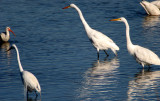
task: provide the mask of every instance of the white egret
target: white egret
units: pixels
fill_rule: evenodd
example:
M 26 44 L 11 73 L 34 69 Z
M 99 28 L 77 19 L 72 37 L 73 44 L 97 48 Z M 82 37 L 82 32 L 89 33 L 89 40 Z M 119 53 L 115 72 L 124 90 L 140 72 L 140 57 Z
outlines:
M 40 93 L 40 97 L 41 95 L 41 88 L 39 83 L 37 79 L 31 72 L 23 70 L 20 60 L 19 52 L 17 46 L 14 44 L 13 44 L 8 51 L 12 49 L 15 49 L 17 53 L 17 58 L 20 71 L 22 81 L 24 85 L 24 88 L 27 96 L 28 98 L 28 90 L 30 92 L 35 91 L 36 95 L 37 97 L 37 95 L 36 91 Z
M 126 33 L 127 47 L 128 51 L 131 55 L 135 57 L 136 61 L 144 67 L 146 65 L 150 66 L 151 65 L 160 65 L 160 60 L 159 58 L 155 53 L 148 49 L 140 46 L 138 45 L 133 45 L 130 38 L 129 29 L 129 25 L 127 21 L 124 17 L 121 17 L 121 18 L 109 20 L 112 21 L 120 21 L 125 23 L 126 27 Z
M 145 10 L 148 15 L 160 15 L 160 11 L 158 7 L 155 5 L 149 2 L 143 0 L 141 3 L 140 1 L 140 3 Z
M 104 50 L 104 51 L 108 57 L 107 51 L 106 53 L 106 50 L 110 49 L 115 53 L 113 54 L 117 55 L 117 52 L 115 51 L 119 50 L 119 47 L 111 40 L 113 39 L 111 39 L 102 33 L 93 29 L 89 26 L 84 18 L 82 13 L 80 9 L 74 4 L 70 4 L 70 6 L 65 7 L 62 9 L 66 9 L 71 7 L 76 9 L 84 26 L 86 32 L 89 39 L 93 45 L 97 50 L 98 60 L 99 58 L 99 50 Z
M 10 38 L 10 36 L 9 31 L 13 33 L 14 36 L 16 36 L 14 32 L 9 28 L 11 27 L 6 27 L 6 32 L 2 32 L 0 35 L 0 42 L 7 42 Z

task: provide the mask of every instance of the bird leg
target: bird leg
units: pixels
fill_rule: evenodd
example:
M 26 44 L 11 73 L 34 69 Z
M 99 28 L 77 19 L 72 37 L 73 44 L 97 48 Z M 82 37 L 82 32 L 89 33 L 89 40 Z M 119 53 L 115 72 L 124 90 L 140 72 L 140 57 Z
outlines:
M 97 51 L 97 57 L 98 55 L 97 59 L 99 60 L 99 51 Z
M 36 99 L 38 95 L 35 90 L 36 97 Z
M 37 96 L 39 95 L 37 94 L 35 90 L 36 97 Z
M 27 100 L 28 98 L 28 89 L 27 91 Z
M 151 67 L 152 66 L 148 65 L 148 71 L 150 71 Z
M 109 56 L 107 52 L 106 51 L 105 49 L 104 51 L 108 58 L 108 56 Z

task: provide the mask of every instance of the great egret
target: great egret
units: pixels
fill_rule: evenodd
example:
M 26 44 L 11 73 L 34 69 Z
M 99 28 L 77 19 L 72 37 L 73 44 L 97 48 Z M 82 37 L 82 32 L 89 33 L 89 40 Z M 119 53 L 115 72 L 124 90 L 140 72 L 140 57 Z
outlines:
M 35 91 L 36 95 L 37 97 L 37 95 L 36 91 L 40 93 L 40 97 L 41 95 L 41 88 L 39 83 L 37 79 L 31 72 L 23 70 L 20 60 L 19 52 L 17 46 L 14 44 L 13 44 L 8 51 L 12 49 L 15 49 L 17 53 L 17 58 L 20 71 L 22 81 L 24 85 L 24 88 L 26 92 L 27 98 L 28 96 L 28 90 L 30 92 Z
M 128 51 L 131 55 L 135 57 L 136 61 L 144 67 L 146 65 L 150 66 L 151 65 L 160 65 L 160 60 L 159 58 L 155 53 L 148 49 L 140 46 L 138 45 L 133 45 L 130 38 L 129 31 L 129 25 L 127 21 L 124 17 L 121 17 L 121 18 L 109 20 L 112 21 L 120 21 L 125 23 L 126 27 L 126 33 L 127 47 Z
M 113 54 L 117 55 L 117 52 L 115 51 L 119 50 L 119 47 L 111 40 L 113 39 L 111 39 L 102 33 L 93 29 L 89 26 L 84 18 L 82 13 L 80 9 L 74 4 L 70 4 L 70 6 L 65 7 L 62 9 L 66 9 L 71 7 L 76 9 L 84 26 L 85 29 L 88 37 L 91 42 L 93 45 L 97 50 L 98 60 L 99 58 L 99 50 L 104 50 L 104 51 L 108 57 L 107 51 L 106 53 L 106 50 L 110 49 L 115 53 Z
M 158 7 L 152 3 L 154 3 L 155 2 L 151 3 L 143 0 L 141 3 L 140 1 L 140 3 L 145 10 L 148 15 L 160 15 L 160 11 Z
M 0 35 L 0 42 L 7 42 L 10 38 L 10 36 L 9 31 L 13 33 L 14 36 L 16 36 L 14 32 L 9 28 L 11 27 L 6 27 L 6 32 L 2 32 Z

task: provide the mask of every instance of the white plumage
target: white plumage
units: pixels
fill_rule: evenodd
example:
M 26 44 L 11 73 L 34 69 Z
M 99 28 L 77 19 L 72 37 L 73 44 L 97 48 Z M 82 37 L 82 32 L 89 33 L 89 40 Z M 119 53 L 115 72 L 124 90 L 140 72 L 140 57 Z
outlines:
M 81 11 L 75 4 L 70 4 L 70 6 L 65 7 L 62 9 L 66 9 L 71 7 L 76 9 L 84 26 L 85 29 L 88 37 L 91 42 L 93 45 L 97 50 L 98 60 L 99 58 L 99 50 L 104 50 L 107 55 L 108 55 L 106 51 L 105 50 L 111 49 L 114 53 L 116 55 L 118 54 L 115 52 L 119 50 L 119 47 L 113 42 L 114 41 L 102 33 L 93 29 L 89 26 L 85 20 Z
M 156 65 L 160 65 L 160 61 L 159 58 L 155 53 L 148 49 L 137 45 L 134 45 L 134 54 L 133 54 L 136 59 L 136 61 L 142 65 L 144 68 L 144 65 L 150 65 L 155 64 Z
M 113 54 L 117 54 L 116 51 L 117 50 L 119 50 L 119 48 L 113 41 L 113 40 L 108 37 L 100 32 L 93 29 L 92 28 L 92 32 L 88 33 L 91 35 L 88 35 L 89 38 L 94 46 L 95 47 L 97 48 L 97 51 L 102 50 L 106 50 L 110 49 L 115 53 Z
M 26 89 L 27 90 L 31 92 L 34 91 L 36 91 L 40 93 L 41 91 L 41 89 L 39 83 L 37 79 L 32 73 L 27 71 L 23 71 L 22 73 L 22 77 L 24 81 L 24 85 Z
M 12 30 L 11 31 L 10 27 L 6 27 L 6 32 L 2 32 L 0 35 L 0 42 L 7 42 L 10 38 L 10 36 L 9 31 L 13 33 L 14 36 L 16 36 Z
M 156 6 L 160 9 L 160 0 L 158 0 L 154 1 L 150 2 L 150 3 L 155 5 Z
M 143 1 L 139 3 L 141 4 L 141 5 L 145 10 L 148 15 L 160 15 L 160 11 L 158 7 L 159 7 L 158 4 L 159 6 L 159 1 L 158 3 L 156 2 L 152 2 L 152 3 L 145 1 Z
M 24 71 L 21 64 L 19 54 L 19 52 L 17 47 L 14 43 L 9 50 L 14 48 L 15 49 L 16 49 L 17 54 L 17 58 L 18 62 L 21 75 L 21 78 L 24 85 L 25 90 L 27 94 L 28 97 L 28 90 L 30 92 L 35 91 L 36 93 L 36 91 L 40 93 L 41 96 L 41 88 L 39 83 L 37 79 L 32 73 L 28 71 Z M 37 94 L 36 95 L 37 97 Z
M 146 65 L 150 66 L 151 65 L 160 65 L 160 60 L 159 58 L 155 53 L 148 49 L 140 46 L 138 45 L 133 45 L 130 38 L 129 31 L 129 26 L 127 20 L 123 17 L 116 19 L 109 20 L 112 21 L 121 21 L 125 23 L 126 27 L 126 33 L 127 47 L 128 51 L 131 55 L 135 57 L 136 61 L 144 67 Z

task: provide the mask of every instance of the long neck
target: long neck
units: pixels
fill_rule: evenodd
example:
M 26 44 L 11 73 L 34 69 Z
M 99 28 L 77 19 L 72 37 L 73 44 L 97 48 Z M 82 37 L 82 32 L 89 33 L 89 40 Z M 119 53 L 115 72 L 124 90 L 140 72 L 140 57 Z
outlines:
M 7 28 L 6 29 L 6 37 L 10 37 L 10 34 Z
M 82 13 L 80 9 L 76 6 L 73 7 L 77 10 L 77 11 L 83 24 L 85 28 L 86 32 L 87 30 L 86 29 L 91 29 L 90 26 L 89 26 L 84 18 Z
M 124 22 L 126 26 L 126 34 L 127 46 L 129 45 L 133 45 L 131 41 L 129 32 L 130 28 L 129 30 L 129 25 L 126 19 Z
M 17 58 L 20 71 L 21 73 L 23 70 L 20 60 L 19 52 L 17 47 L 15 47 L 17 54 Z

